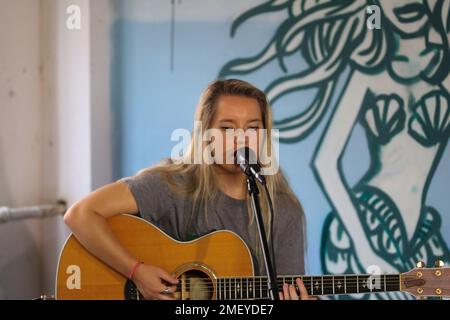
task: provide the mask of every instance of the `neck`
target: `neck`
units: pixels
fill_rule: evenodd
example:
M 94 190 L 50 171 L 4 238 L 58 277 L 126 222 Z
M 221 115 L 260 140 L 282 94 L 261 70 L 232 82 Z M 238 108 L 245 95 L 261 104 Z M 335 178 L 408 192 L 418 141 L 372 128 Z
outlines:
M 334 275 L 312 276 L 299 275 L 293 276 L 278 276 L 278 288 L 282 288 L 283 283 L 293 284 L 299 294 L 299 290 L 294 279 L 299 278 L 303 281 L 309 295 L 326 295 L 349 294 L 357 294 L 396 291 L 400 291 L 400 281 L 401 279 L 399 274 L 383 274 L 379 275 L 359 274 L 360 275 Z M 217 299 L 223 300 L 234 299 L 268 299 L 269 295 L 267 285 L 267 276 L 255 276 L 251 277 L 243 277 L 217 278 Z
M 242 200 L 246 199 L 247 188 L 246 183 L 246 176 L 241 172 L 231 173 L 219 166 L 217 164 L 214 168 L 214 172 L 216 176 L 216 179 L 219 189 L 224 193 L 232 198 Z

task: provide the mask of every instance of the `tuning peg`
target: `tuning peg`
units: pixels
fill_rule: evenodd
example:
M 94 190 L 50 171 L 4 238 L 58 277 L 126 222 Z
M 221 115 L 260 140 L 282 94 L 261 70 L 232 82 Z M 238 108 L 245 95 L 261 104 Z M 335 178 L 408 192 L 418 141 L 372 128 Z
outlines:
M 436 268 L 440 268 L 444 266 L 444 262 L 441 260 L 439 259 L 435 261 L 435 266 Z
M 423 261 L 419 261 L 416 263 L 416 267 L 419 268 L 424 268 L 425 267 L 425 263 Z

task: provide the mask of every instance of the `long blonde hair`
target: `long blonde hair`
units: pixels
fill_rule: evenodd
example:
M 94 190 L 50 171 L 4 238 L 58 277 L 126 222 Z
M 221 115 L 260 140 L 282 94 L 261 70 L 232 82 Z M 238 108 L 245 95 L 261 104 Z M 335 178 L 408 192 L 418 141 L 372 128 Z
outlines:
M 175 160 L 164 160 L 155 166 L 141 170 L 138 174 L 153 172 L 160 173 L 162 177 L 175 192 L 182 195 L 191 197 L 193 205 L 191 214 L 186 225 L 185 235 L 187 235 L 197 212 L 203 207 L 206 219 L 208 210 L 208 201 L 219 191 L 212 166 L 206 163 L 194 164 L 192 160 L 196 155 L 202 155 L 203 148 L 205 143 L 197 130 L 193 130 L 191 142 L 182 158 Z M 221 95 L 228 95 L 248 97 L 256 99 L 260 105 L 264 127 L 267 135 L 263 141 L 268 144 L 268 150 L 271 150 L 271 143 L 272 115 L 266 95 L 256 87 L 244 81 L 236 79 L 227 79 L 225 80 L 217 80 L 209 84 L 201 94 L 195 115 L 195 121 L 199 121 L 205 129 L 211 128 L 212 122 L 218 99 Z M 273 199 L 274 209 L 276 213 L 276 196 L 282 194 L 289 198 L 299 210 L 299 214 L 304 215 L 300 203 L 279 169 L 275 174 L 266 176 L 267 185 L 271 199 Z M 262 214 L 268 240 L 271 238 L 270 225 L 270 215 L 268 203 L 265 192 L 260 192 Z M 254 219 L 251 208 L 251 200 L 247 193 L 247 206 L 250 222 L 249 227 L 254 223 Z M 183 176 L 182 180 L 174 179 L 174 175 Z M 263 157 L 267 153 L 263 152 Z M 257 251 L 261 249 L 257 246 Z

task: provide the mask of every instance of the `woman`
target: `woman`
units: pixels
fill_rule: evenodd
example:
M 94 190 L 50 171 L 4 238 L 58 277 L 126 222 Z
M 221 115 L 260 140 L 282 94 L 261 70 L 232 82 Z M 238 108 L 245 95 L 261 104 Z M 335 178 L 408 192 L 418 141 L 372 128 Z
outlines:
M 179 159 L 165 161 L 153 167 L 143 170 L 135 176 L 122 179 L 98 189 L 73 205 L 65 215 L 64 220 L 77 238 L 87 249 L 115 270 L 134 281 L 145 299 L 172 299 L 178 280 L 158 267 L 142 264 L 121 245 L 108 226 L 106 219 L 117 214 L 139 214 L 176 239 L 186 241 L 217 229 L 227 229 L 239 234 L 249 247 L 256 267 L 255 274 L 265 274 L 261 257 L 257 229 L 251 211 L 245 176 L 237 165 L 218 160 L 228 157 L 232 150 L 245 145 L 257 151 L 262 164 L 267 164 L 265 148 L 271 148 L 271 113 L 265 94 L 250 84 L 243 81 L 231 79 L 215 81 L 208 86 L 201 96 L 195 118 L 205 128 L 222 132 L 224 145 L 223 152 L 215 152 L 218 148 L 207 154 L 207 161 L 192 164 L 194 159 L 203 159 L 208 147 L 198 130 L 194 130 L 192 141 L 186 153 Z M 281 172 L 266 176 L 269 192 L 274 204 L 273 228 L 264 192 L 261 193 L 262 213 L 268 240 L 272 242 L 275 253 L 276 269 L 279 274 L 304 274 L 304 214 L 301 206 Z M 310 299 L 301 280 L 296 280 L 300 295 L 293 286 L 284 285 L 279 299 Z M 226 141 L 230 129 L 257 132 L 257 146 L 248 145 L 247 140 L 234 137 L 232 143 Z

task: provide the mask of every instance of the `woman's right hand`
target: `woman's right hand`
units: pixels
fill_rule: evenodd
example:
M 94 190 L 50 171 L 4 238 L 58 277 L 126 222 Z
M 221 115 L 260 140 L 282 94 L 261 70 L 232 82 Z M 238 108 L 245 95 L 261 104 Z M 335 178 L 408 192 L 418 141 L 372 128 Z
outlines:
M 132 277 L 132 281 L 136 284 L 137 288 L 146 300 L 174 300 L 175 298 L 174 294 L 178 281 L 178 279 L 172 276 L 168 273 L 162 269 L 155 266 L 142 264 L 138 266 Z M 162 293 L 166 288 L 170 288 L 169 289 L 168 293 Z

